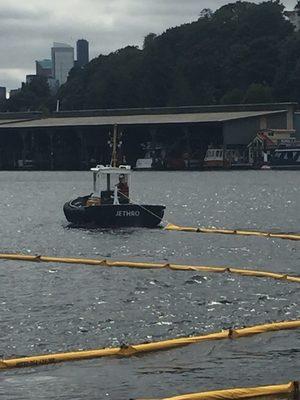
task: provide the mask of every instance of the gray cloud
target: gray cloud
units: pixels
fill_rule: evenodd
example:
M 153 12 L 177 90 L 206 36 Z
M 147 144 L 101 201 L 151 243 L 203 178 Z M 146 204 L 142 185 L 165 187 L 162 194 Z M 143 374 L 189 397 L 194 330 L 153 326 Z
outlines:
M 1 24 L 4 22 L 10 21 L 14 22 L 15 21 L 27 20 L 31 20 L 42 17 L 43 15 L 43 11 L 44 10 L 40 9 L 27 8 L 23 6 L 19 6 L 17 7 L 12 4 L 8 5 L 1 5 L 1 2 L 0 5 L 0 20 Z
M 78 38 L 86 38 L 90 43 L 90 53 L 92 58 L 100 54 L 105 54 L 129 44 L 134 45 L 141 45 L 145 36 L 151 32 L 159 34 L 171 27 L 192 21 L 197 19 L 201 10 L 208 7 L 214 9 L 226 4 L 227 0 L 213 0 L 209 1 L 199 0 L 136 0 L 63 0 L 53 0 L 49 2 L 38 0 L 28 0 L 21 5 L 19 0 L 10 0 L 9 5 L 7 0 L 0 0 L 0 52 L 6 56 L 0 58 L 0 86 L 11 88 L 19 87 L 26 74 L 35 72 L 35 59 L 50 58 L 50 51 L 53 41 L 66 42 L 74 46 Z M 287 0 L 283 2 L 289 9 L 295 6 L 295 0 Z

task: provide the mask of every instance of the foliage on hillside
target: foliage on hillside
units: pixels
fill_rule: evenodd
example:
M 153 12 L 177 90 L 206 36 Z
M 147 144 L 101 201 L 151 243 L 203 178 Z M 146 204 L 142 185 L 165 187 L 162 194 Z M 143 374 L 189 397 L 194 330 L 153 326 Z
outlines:
M 73 69 L 66 84 L 58 92 L 62 109 L 83 109 L 166 106 L 254 102 L 287 101 L 300 101 L 300 34 L 294 32 L 293 25 L 284 17 L 284 8 L 279 1 L 274 0 L 257 4 L 240 1 L 226 5 L 214 12 L 208 9 L 202 11 L 197 21 L 170 29 L 158 36 L 153 33 L 145 36 L 143 50 L 131 45 L 105 56 L 101 54 L 82 69 Z M 32 104 L 25 99 L 25 106 L 31 108 Z M 39 107 L 45 103 L 41 101 Z
M 54 108 L 55 99 L 51 96 L 49 87 L 45 77 L 36 76 L 30 83 L 23 84 L 21 89 L 11 98 L 0 104 L 0 111 L 9 111 L 13 112 L 22 111 L 41 111 L 46 114 L 50 110 Z

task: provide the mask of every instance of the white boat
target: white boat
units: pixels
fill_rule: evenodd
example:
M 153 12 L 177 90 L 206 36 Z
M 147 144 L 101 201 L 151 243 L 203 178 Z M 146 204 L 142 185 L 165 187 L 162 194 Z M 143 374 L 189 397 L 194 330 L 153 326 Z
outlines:
M 221 148 L 209 148 L 206 153 L 203 164 L 204 168 L 230 168 L 231 163 L 230 162 L 227 158 L 227 151 Z
M 231 169 L 229 168 L 240 169 L 251 168 L 251 165 L 249 163 L 248 157 L 246 157 L 246 150 L 237 148 L 233 149 L 215 148 L 209 148 L 206 153 L 203 164 L 204 168 L 211 169 Z
M 150 170 L 154 169 L 157 170 L 164 169 L 165 165 L 164 164 L 165 162 L 166 152 L 162 145 L 158 144 L 154 146 L 151 142 L 148 142 L 142 146 L 145 151 L 145 153 L 143 158 L 138 158 L 134 169 L 137 170 Z
M 151 170 L 152 168 L 153 161 L 152 157 L 148 158 L 143 158 L 137 159 L 135 169 L 138 170 Z
M 271 159 L 270 164 L 270 168 L 273 169 L 294 169 L 299 170 L 300 168 L 300 145 L 295 144 L 297 145 L 289 147 L 284 147 L 276 149 Z

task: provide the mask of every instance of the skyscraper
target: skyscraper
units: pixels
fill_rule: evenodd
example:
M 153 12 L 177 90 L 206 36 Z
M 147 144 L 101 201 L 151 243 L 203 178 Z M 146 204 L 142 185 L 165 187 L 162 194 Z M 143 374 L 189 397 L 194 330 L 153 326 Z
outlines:
M 59 85 L 64 84 L 67 80 L 68 75 L 69 71 L 73 68 L 74 64 L 74 48 L 67 44 L 54 42 L 53 46 L 51 49 L 52 66 L 52 70 L 54 77 L 59 83 Z
M 0 87 L 0 101 L 5 100 L 6 98 L 6 87 Z
M 44 60 L 39 60 L 35 61 L 36 65 L 36 74 L 37 76 L 52 77 L 52 60 L 48 59 L 42 59 Z
M 81 67 L 85 65 L 89 62 L 89 43 L 88 41 L 84 39 L 81 39 L 77 41 L 77 64 L 75 64 L 79 67 Z

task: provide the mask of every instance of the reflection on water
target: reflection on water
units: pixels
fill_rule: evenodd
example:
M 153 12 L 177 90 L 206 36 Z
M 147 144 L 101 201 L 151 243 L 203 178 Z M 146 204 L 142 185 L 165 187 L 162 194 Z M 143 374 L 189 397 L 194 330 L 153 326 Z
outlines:
M 204 333 L 280 320 L 300 319 L 299 287 L 293 283 L 227 275 L 163 270 L 137 270 L 97 266 L 67 265 L 0 261 L 0 289 L 1 321 L 0 354 L 7 357 L 135 343 Z M 90 191 L 90 176 L 84 172 L 1 172 L 1 251 L 59 256 L 124 259 L 196 264 L 222 265 L 263 269 L 299 274 L 299 242 L 251 237 L 191 234 L 157 229 L 129 228 L 118 230 L 69 228 L 61 209 L 65 201 Z M 2 372 L 0 378 L 0 395 L 5 399 L 85 399 L 156 398 L 192 392 L 234 387 L 276 384 L 299 379 L 300 363 L 300 333 L 296 330 L 262 335 L 238 340 L 206 343 L 169 351 L 126 359 L 102 359 Z M 142 202 L 161 203 L 167 205 L 165 220 L 176 224 L 287 231 L 299 231 L 300 199 L 300 175 L 296 172 L 262 171 L 246 171 L 225 173 L 221 172 L 134 173 L 135 198 Z

